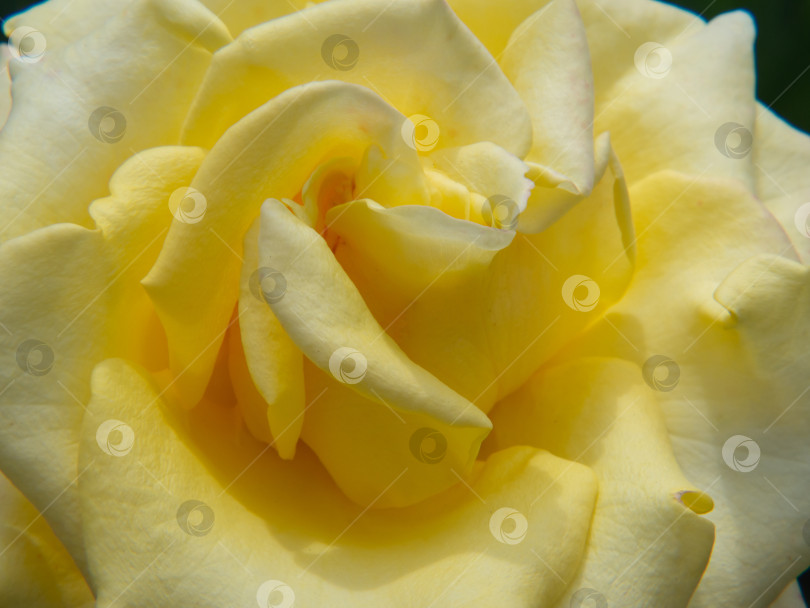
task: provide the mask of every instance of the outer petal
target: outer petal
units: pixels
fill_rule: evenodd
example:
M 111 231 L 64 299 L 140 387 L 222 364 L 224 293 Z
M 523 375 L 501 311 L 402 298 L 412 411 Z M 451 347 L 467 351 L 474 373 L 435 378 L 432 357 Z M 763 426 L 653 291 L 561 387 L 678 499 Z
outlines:
M 692 601 L 694 606 L 739 605 L 768 606 L 783 584 L 807 565 L 800 532 L 807 519 L 808 475 L 806 449 L 808 396 L 805 392 L 807 369 L 806 348 L 797 346 L 806 332 L 802 315 L 807 281 L 801 266 L 785 258 L 795 257 L 790 242 L 773 217 L 734 181 L 704 180 L 663 173 L 643 181 L 631 190 L 638 229 L 638 274 L 621 302 L 565 358 L 597 353 L 612 354 L 655 366 L 654 355 L 670 361 L 656 371 L 665 378 L 659 396 L 679 464 L 701 488 L 720 478 L 712 493 L 717 508 L 708 517 L 717 524 L 717 540 L 709 567 Z M 730 326 L 731 309 L 741 322 Z M 778 257 L 747 259 L 766 252 Z M 656 385 L 649 371 L 645 374 L 652 386 Z M 753 448 L 749 463 L 745 447 Z M 677 370 L 671 379 L 666 372 L 671 368 Z
M 11 108 L 11 102 L 10 79 L 8 69 L 8 65 L 10 54 L 7 46 L 0 46 L 0 130 L 5 123 Z
M 368 204 L 352 203 L 331 211 L 332 228 L 340 237 L 335 253 L 379 322 L 409 357 L 486 412 L 500 399 L 519 388 L 538 367 L 621 296 L 631 277 L 633 265 L 633 230 L 626 190 L 621 176 L 606 174 L 594 192 L 544 233 L 530 236 L 473 225 L 447 217 L 441 222 L 434 210 L 423 208 L 380 209 Z M 582 297 L 576 287 L 586 281 L 582 287 L 594 301 L 580 308 L 575 300 Z
M 711 522 L 696 515 L 712 509 L 712 499 L 687 482 L 674 458 L 654 392 L 643 382 L 638 366 L 619 360 L 587 359 L 565 366 L 544 370 L 531 379 L 525 387 L 499 404 L 494 413 L 493 445 L 500 447 L 517 444 L 542 445 L 557 455 L 586 464 L 593 469 L 599 481 L 599 495 L 583 566 L 559 606 L 575 606 L 586 588 L 593 590 L 595 605 L 600 605 L 685 607 L 708 562 L 715 534 Z
M 3 193 L 0 208 L 0 238 L 6 240 L 46 225 L 64 221 L 90 226 L 87 208 L 89 202 L 106 194 L 108 179 L 124 160 L 137 151 L 154 146 L 177 143 L 181 123 L 214 50 L 229 40 L 226 29 L 212 14 L 194 0 L 173 3 L 156 0 L 142 0 L 76 42 L 48 54 L 38 63 L 11 62 L 13 104 L 8 121 L 0 134 L 0 189 Z
M 522 158 L 531 144 L 531 127 L 526 108 L 494 60 L 442 0 L 418 0 L 394 3 L 387 0 L 341 0 L 325 3 L 250 30 L 216 56 L 186 125 L 184 142 L 210 147 L 232 123 L 291 86 L 325 78 L 336 78 L 372 88 L 405 115 L 425 115 L 437 123 L 440 134 L 437 146 L 457 146 L 488 140 Z
M 246 29 L 303 9 L 312 3 L 308 0 L 239 0 L 235 2 L 228 0 L 201 0 L 210 10 L 218 15 L 228 28 L 232 35 L 236 36 Z M 323 0 L 315 0 L 316 4 Z
M 740 179 L 753 191 L 754 181 L 748 137 L 754 130 L 754 109 L 753 23 L 747 14 L 738 12 L 721 15 L 706 26 L 694 15 L 659 2 L 583 0 L 580 6 L 591 52 L 595 91 L 596 132 L 610 131 L 614 147 L 631 184 L 659 170 L 666 169 Z M 729 127 L 732 123 L 739 125 L 740 129 Z
M 358 161 L 372 144 L 380 146 L 386 158 L 399 159 L 399 171 L 392 178 L 400 187 L 395 189 L 404 200 L 427 202 L 427 191 L 416 151 L 407 146 L 399 131 L 404 117 L 367 89 L 334 81 L 309 84 L 287 91 L 239 122 L 218 141 L 191 185 L 207 200 L 193 222 L 174 222 L 157 263 L 144 281 L 168 335 L 172 371 L 176 379 L 175 398 L 190 407 L 201 398 L 238 296 L 239 258 L 232 253 L 241 249 L 242 240 L 252 221 L 258 216 L 260 205 L 267 197 L 294 198 L 316 166 L 336 157 L 350 157 Z
M 754 137 L 754 158 L 757 195 L 782 224 L 804 263 L 810 263 L 810 170 L 810 136 L 795 129 L 766 108 L 759 106 Z
M 348 385 L 341 397 L 308 413 L 305 440 L 314 449 L 343 491 L 362 505 L 399 506 L 413 504 L 457 482 L 459 476 L 469 474 L 481 441 L 492 427 L 483 412 L 411 361 L 375 320 L 361 296 L 320 235 L 300 221 L 278 201 L 269 200 L 262 208 L 259 250 L 262 258 L 273 259 L 286 283 L 285 297 L 268 301 L 289 336 L 315 365 L 332 375 L 332 381 Z M 421 460 L 422 445 L 430 434 L 434 445 L 426 449 L 432 456 Z M 355 391 L 373 403 L 353 404 Z M 387 487 L 386 496 L 380 500 L 380 490 Z M 339 384 L 331 389 L 333 394 L 341 389 Z
M 83 515 L 88 524 L 88 551 L 93 585 L 101 604 L 162 605 L 168 597 L 176 605 L 216 606 L 253 605 L 259 592 L 295 597 L 295 605 L 362 608 L 383 605 L 397 608 L 434 605 L 531 608 L 552 604 L 565 587 L 556 575 L 570 581 L 584 548 L 596 487 L 588 469 L 530 448 L 517 448 L 495 454 L 479 469 L 469 488 L 460 484 L 435 499 L 404 510 L 360 510 L 339 493 L 309 451 L 301 449 L 293 462 L 285 462 L 246 436 L 232 436 L 233 411 L 206 403 L 189 415 L 168 408 L 145 379 L 122 361 L 108 361 L 98 367 L 93 380 L 94 393 L 84 430 L 81 465 L 91 467 L 80 483 Z M 96 439 L 98 425 L 110 418 L 127 423 L 135 437 L 132 451 L 119 459 L 100 452 Z M 503 507 L 511 508 L 526 519 L 525 539 L 512 545 L 498 540 L 514 542 L 508 522 L 500 527 Z
M 89 391 L 89 374 L 98 360 L 114 353 L 159 368 L 166 366 L 166 356 L 158 347 L 164 340 L 148 299 L 138 282 L 155 259 L 171 216 L 166 201 L 170 192 L 190 178 L 204 155 L 199 149 L 166 148 L 144 152 L 125 164 L 111 180 L 111 197 L 96 202 L 90 211 L 99 226 L 93 231 L 69 223 L 50 226 L 0 246 L 0 272 L 3 288 L 0 292 L 0 350 L 6 363 L 0 369 L 0 467 L 43 514 L 81 567 L 84 560 L 75 482 L 84 472 L 77 467 L 78 432 Z
M 94 605 L 94 599 L 86 583 L 70 556 L 32 504 L 0 473 L 0 549 L 0 595 L 3 599 L 3 605 L 8 608 L 89 608 Z

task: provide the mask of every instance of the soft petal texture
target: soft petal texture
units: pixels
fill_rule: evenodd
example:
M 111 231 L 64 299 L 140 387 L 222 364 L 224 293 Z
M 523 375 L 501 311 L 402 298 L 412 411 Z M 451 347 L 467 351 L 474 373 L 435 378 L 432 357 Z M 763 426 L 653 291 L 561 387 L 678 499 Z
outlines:
M 259 587 L 266 580 L 282 581 L 293 590 L 296 605 L 344 608 L 476 605 L 527 608 L 552 604 L 565 588 L 562 580 L 572 579 L 584 550 L 596 489 L 592 474 L 584 467 L 530 448 L 516 448 L 495 454 L 479 468 L 469 488 L 460 484 L 435 499 L 404 510 L 362 510 L 342 497 L 309 451 L 301 447 L 294 462 L 285 462 L 247 436 L 231 437 L 234 419 L 230 410 L 206 402 L 190 416 L 163 403 L 147 379 L 120 360 L 103 362 L 94 373 L 92 398 L 84 425 L 81 465 L 90 467 L 81 483 L 83 516 L 88 523 L 88 551 L 92 581 L 102 607 L 114 601 L 159 606 L 168 596 L 175 605 L 215 606 L 254 605 Z M 98 425 L 109 418 L 127 422 L 136 436 L 132 451 L 123 458 L 110 457 L 99 450 L 95 436 Z M 490 519 L 502 507 L 512 507 L 524 516 L 528 524 L 524 541 L 514 545 L 499 543 L 490 532 Z M 191 536 L 177 525 L 180 507 L 189 499 L 204 502 L 214 523 Z
M 234 386 L 238 398 L 240 389 L 248 393 L 240 397 L 240 405 L 251 410 L 245 418 L 252 433 L 258 438 L 272 443 L 282 458 L 292 458 L 304 422 L 303 415 L 305 406 L 303 356 L 269 306 L 268 299 L 286 296 L 286 282 L 283 275 L 269 264 L 278 264 L 274 256 L 260 256 L 259 245 L 260 220 L 258 217 L 245 235 L 238 307 L 242 352 L 230 352 L 237 366 L 240 358 L 244 358 L 250 377 L 234 378 Z M 253 386 L 258 393 L 259 400 L 250 394 Z M 270 288 L 262 283 L 262 279 L 274 282 Z
M 258 214 L 262 202 L 269 197 L 292 199 L 315 168 L 335 157 L 349 157 L 359 160 L 370 145 L 377 144 L 387 158 L 400 159 L 399 171 L 391 177 L 401 188 L 389 188 L 411 203 L 427 203 L 427 191 L 417 153 L 406 145 L 399 130 L 404 117 L 366 88 L 333 81 L 305 85 L 285 92 L 243 119 L 216 143 L 191 185 L 206 198 L 206 212 L 194 223 L 174 222 L 157 263 L 144 282 L 168 335 L 172 371 L 176 379 L 175 397 L 187 406 L 193 406 L 203 394 L 238 295 L 239 258 L 233 254 L 241 249 L 243 236 Z
M 8 69 L 8 63 L 10 56 L 7 46 L 0 46 L 0 130 L 5 123 L 11 107 L 10 79 Z
M 679 367 L 679 380 L 672 390 L 658 393 L 676 456 L 687 477 L 702 488 L 721 478 L 711 490 L 716 509 L 706 516 L 716 524 L 717 537 L 709 567 L 691 603 L 698 608 L 722 605 L 768 606 L 784 583 L 806 566 L 806 549 L 800 549 L 802 526 L 806 520 L 808 489 L 806 446 L 807 420 L 799 414 L 807 409 L 806 379 L 799 380 L 797 369 L 806 361 L 806 348 L 800 346 L 806 331 L 801 311 L 806 297 L 806 278 L 789 241 L 778 222 L 736 181 L 661 173 L 638 184 L 630 190 L 637 230 L 637 273 L 627 293 L 608 315 L 560 359 L 569 360 L 587 354 L 620 355 L 641 365 L 653 355 L 665 355 Z M 755 470 L 743 474 L 724 462 L 723 446 L 738 434 L 756 441 L 763 455 Z M 739 323 L 732 326 L 730 310 L 738 310 Z M 759 253 L 783 257 L 758 258 Z M 797 308 L 787 314 L 791 301 Z
M 810 263 L 810 169 L 810 136 L 795 129 L 766 108 L 759 106 L 754 135 L 754 159 L 757 193 L 766 206 L 779 220 L 805 264 Z
M 451 0 L 449 3 L 453 10 L 495 58 L 500 58 L 507 47 L 511 36 L 519 25 L 548 3 L 544 0 L 506 0 L 496 3 L 485 0 Z
M 379 209 L 350 203 L 331 212 L 332 229 L 341 237 L 335 255 L 359 289 L 375 317 L 408 356 L 486 412 L 497 401 L 520 387 L 543 362 L 601 315 L 608 306 L 620 298 L 631 277 L 633 264 L 633 229 L 624 182 L 607 172 L 591 197 L 585 199 L 544 233 L 531 236 L 464 224 L 456 220 L 437 221 L 429 209 Z M 591 311 L 573 310 L 564 299 L 576 295 L 563 289 L 571 275 L 585 275 L 598 284 L 599 302 Z
M 584 563 L 559 606 L 575 605 L 569 597 L 585 587 L 596 590 L 607 600 L 607 605 L 685 607 L 708 562 L 714 538 L 713 524 L 698 515 L 712 509 L 712 499 L 687 481 L 676 463 L 654 392 L 643 382 L 638 366 L 622 360 L 584 359 L 572 364 L 545 370 L 533 377 L 526 386 L 500 403 L 494 413 L 493 441 L 496 448 L 512 445 L 542 445 L 558 456 L 590 466 L 599 480 L 599 493 Z
M 0 473 L 0 590 L 5 608 L 89 608 L 94 605 L 94 599 L 73 560 L 31 503 Z
M 160 348 L 165 339 L 139 281 L 156 257 L 171 217 L 166 201 L 170 192 L 190 179 L 204 155 L 199 149 L 162 148 L 144 152 L 123 165 L 110 182 L 111 196 L 94 203 L 90 212 L 98 226 L 93 230 L 70 224 L 57 224 L 3 244 L 0 248 L 0 308 L 2 312 L 0 346 L 5 360 L 11 362 L 0 371 L 0 467 L 45 517 L 79 564 L 83 565 L 82 535 L 75 482 L 84 472 L 77 468 L 78 431 L 89 392 L 90 372 L 99 359 L 112 355 L 125 356 L 159 370 L 167 361 Z
M 86 206 L 94 199 L 105 195 L 109 178 L 127 157 L 144 148 L 177 143 L 182 121 L 211 58 L 211 52 L 229 40 L 227 31 L 208 10 L 192 0 L 176 3 L 142 0 L 80 39 L 48 54 L 38 63 L 11 62 L 13 108 L 0 136 L 0 191 L 4 192 L 0 212 L 0 239 L 6 240 L 58 221 L 91 226 Z M 94 125 L 90 118 L 101 109 L 106 118 Z
M 787 586 L 770 608 L 806 608 L 799 584 L 795 580 Z
M 322 4 L 244 32 L 233 44 L 217 54 L 186 124 L 183 142 L 210 147 L 232 123 L 291 86 L 335 77 L 374 89 L 406 116 L 426 115 L 437 123 L 441 134 L 437 146 L 448 147 L 489 140 L 522 158 L 531 146 L 531 126 L 526 108 L 492 57 L 442 0 L 416 0 L 404 3 L 387 0 L 338 0 Z M 341 49 L 347 53 L 343 59 L 358 62 L 336 68 L 330 66 Z M 331 47 L 328 38 L 336 34 L 350 38 L 340 49 Z
M 574 0 L 554 0 L 527 19 L 512 34 L 509 45 L 499 61 L 505 73 L 527 106 L 532 120 L 533 143 L 526 160 L 538 165 L 549 186 L 561 187 L 576 194 L 588 194 L 594 186 L 593 102 L 593 79 L 585 31 Z
M 200 0 L 224 22 L 233 36 L 236 36 L 246 29 L 303 9 L 313 2 L 307 0 Z M 323 0 L 315 0 L 316 4 Z
M 314 449 L 343 491 L 363 506 L 379 501 L 379 506 L 401 506 L 414 503 L 458 482 L 458 475 L 466 476 L 472 468 L 481 441 L 492 427 L 487 417 L 476 407 L 409 359 L 372 316 L 362 297 L 319 234 L 299 220 L 278 201 L 270 200 L 262 206 L 259 251 L 260 257 L 273 260 L 286 282 L 285 297 L 268 302 L 289 336 L 315 365 L 333 376 L 331 383 L 340 382 L 350 386 L 321 387 L 331 393 L 325 406 L 317 405 L 307 418 L 306 442 Z M 445 453 L 439 462 L 424 463 L 416 459 L 408 440 L 424 427 L 436 430 L 443 436 Z M 360 403 L 356 392 L 373 403 Z M 380 499 L 379 493 L 388 486 L 385 498 Z
M 716 132 L 726 123 L 738 123 L 750 132 L 754 129 L 754 81 L 753 46 L 754 28 L 750 16 L 742 12 L 726 13 L 703 27 L 702 20 L 685 11 L 659 3 L 630 1 L 602 2 L 583 0 L 580 7 L 588 38 L 594 77 L 596 132 L 610 131 L 613 145 L 631 184 L 661 169 L 740 179 L 753 191 L 754 181 L 750 154 L 737 158 L 729 158 L 720 152 L 715 143 Z M 647 42 L 660 44 L 671 57 L 671 69 L 661 78 L 642 76 L 645 55 L 652 64 L 655 60 L 639 48 Z

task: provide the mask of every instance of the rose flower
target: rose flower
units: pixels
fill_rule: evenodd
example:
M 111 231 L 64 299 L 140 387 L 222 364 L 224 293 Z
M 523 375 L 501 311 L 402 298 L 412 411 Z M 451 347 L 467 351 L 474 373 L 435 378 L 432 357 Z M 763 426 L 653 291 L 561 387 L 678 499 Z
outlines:
M 767 607 L 810 562 L 810 350 L 810 141 L 755 101 L 752 21 L 740 12 L 707 22 L 689 13 L 652 1 L 410 0 L 52 0 L 8 20 L 0 135 L 0 467 L 3 471 L 0 588 L 2 606 L 419 607 Z

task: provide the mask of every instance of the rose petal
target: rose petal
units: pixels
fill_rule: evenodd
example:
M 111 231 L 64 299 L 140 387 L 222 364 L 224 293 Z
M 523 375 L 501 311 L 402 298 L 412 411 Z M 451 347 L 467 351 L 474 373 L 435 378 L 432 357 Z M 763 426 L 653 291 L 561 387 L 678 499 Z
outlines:
M 698 583 L 712 551 L 714 532 L 712 523 L 696 514 L 712 510 L 712 499 L 687 481 L 676 463 L 655 394 L 643 381 L 638 366 L 618 359 L 585 359 L 560 367 L 553 367 L 537 374 L 522 389 L 499 404 L 494 412 L 494 446 L 542 445 L 556 455 L 590 466 L 599 480 L 599 494 L 583 566 L 558 606 L 578 605 L 575 599 L 591 588 L 594 603 L 621 606 L 685 606 Z
M 216 143 L 192 184 L 205 203 L 201 212 L 187 222 L 174 222 L 157 263 L 144 282 L 167 332 L 172 371 L 176 379 L 176 396 L 187 406 L 193 406 L 202 396 L 237 299 L 240 257 L 243 236 L 259 212 L 261 203 L 269 197 L 293 198 L 315 168 L 333 157 L 350 157 L 359 160 L 370 145 L 379 145 L 387 158 L 401 160 L 397 174 L 389 176 L 400 186 L 399 194 L 412 202 L 427 202 L 427 191 L 416 151 L 407 146 L 399 133 L 403 117 L 373 93 L 361 87 L 333 81 L 305 85 L 287 91 L 241 121 Z
M 503 0 L 495 4 L 489 0 L 450 0 L 449 4 L 458 16 L 472 31 L 476 37 L 489 51 L 494 57 L 499 58 L 503 53 L 514 31 L 522 22 L 544 6 L 548 4 L 548 0 Z
M 438 147 L 458 146 L 488 140 L 522 158 L 531 145 L 531 127 L 526 108 L 494 60 L 442 0 L 422 0 L 395 4 L 387 0 L 359 0 L 352 2 L 327 2 L 247 31 L 215 57 L 186 125 L 183 142 L 210 147 L 232 123 L 291 86 L 334 77 L 374 89 L 406 116 L 423 115 L 438 126 Z
M 800 415 L 808 405 L 805 377 L 796 369 L 807 363 L 801 341 L 806 332 L 800 317 L 807 287 L 800 264 L 785 258 L 796 258 L 791 244 L 774 218 L 737 181 L 703 179 L 671 173 L 658 173 L 630 190 L 638 232 L 638 273 L 626 295 L 594 329 L 561 358 L 567 360 L 589 354 L 608 354 L 633 360 L 641 365 L 660 355 L 674 363 L 678 378 L 658 394 L 678 462 L 699 487 L 708 487 L 719 475 L 721 479 L 711 492 L 717 507 L 708 517 L 717 525 L 717 539 L 709 566 L 690 606 L 742 605 L 767 606 L 777 595 L 780 585 L 807 565 L 800 543 L 807 510 L 808 467 L 802 462 L 808 423 Z M 752 440 L 762 455 L 749 472 L 735 468 L 735 447 L 753 447 Z M 746 321 L 734 326 L 729 324 L 737 308 Z M 746 463 L 746 451 L 741 448 L 736 457 Z M 785 257 L 754 258 L 764 253 Z M 715 291 L 726 307 L 712 297 Z
M 260 589 L 266 596 L 272 588 L 295 599 L 295 605 L 342 607 L 457 605 L 473 603 L 531 608 L 551 604 L 564 588 L 563 580 L 572 580 L 583 551 L 596 490 L 592 474 L 584 467 L 530 448 L 516 448 L 493 455 L 477 472 L 469 488 L 460 484 L 433 500 L 403 510 L 362 509 L 344 499 L 308 449 L 300 449 L 294 462 L 283 461 L 246 435 L 234 436 L 230 431 L 239 427 L 230 410 L 206 402 L 189 415 L 163 404 L 152 386 L 124 361 L 107 361 L 96 369 L 81 453 L 81 466 L 90 466 L 80 483 L 83 517 L 88 523 L 88 554 L 99 604 L 122 603 L 161 604 L 169 593 L 177 605 L 197 605 L 201 597 L 211 606 L 253 605 Z M 117 459 L 99 451 L 96 439 L 97 427 L 108 418 L 126 421 L 136 439 L 131 453 Z M 511 535 L 524 520 L 526 537 Z
M 247 408 L 246 421 L 254 436 L 274 445 L 280 456 L 289 460 L 294 456 L 295 448 L 304 420 L 305 396 L 304 391 L 303 356 L 269 306 L 269 301 L 286 296 L 286 278 L 269 264 L 278 265 L 276 259 L 259 253 L 259 239 L 260 219 L 256 218 L 245 237 L 238 309 L 242 349 L 231 349 L 231 364 L 239 364 L 240 357 L 245 363 L 250 375 L 233 378 L 238 398 L 241 390 L 249 393 L 254 384 L 258 392 L 258 400 L 247 394 L 240 397 L 240 406 Z M 269 289 L 261 281 L 274 281 Z M 233 351 L 243 349 L 243 353 Z
M 266 22 L 304 9 L 310 4 L 317 4 L 324 0 L 240 0 L 236 1 L 226 0 L 201 0 L 203 4 L 218 16 L 228 28 L 232 35 L 236 36 L 246 29 Z
M 810 158 L 810 136 L 795 129 L 760 104 L 756 121 L 753 157 L 756 179 L 756 192 L 765 205 L 779 220 L 805 264 L 810 262 L 810 173 L 807 169 Z
M 542 234 L 526 235 L 470 224 L 441 215 L 437 210 L 409 206 L 396 209 L 382 209 L 372 203 L 354 202 L 330 211 L 331 230 L 341 237 L 334 253 L 361 293 L 378 321 L 410 357 L 486 413 L 496 401 L 520 387 L 537 368 L 621 297 L 633 271 L 633 229 L 624 182 L 608 173 L 592 193 Z M 578 286 L 597 300 L 577 311 Z M 583 277 L 571 285 L 566 283 L 575 276 Z
M 34 606 L 44 608 L 88 608 L 95 605 L 90 589 L 68 553 L 31 503 L 0 472 L 0 548 L 0 593 L 6 606 Z
M 470 471 L 481 441 L 492 428 L 485 414 L 409 359 L 370 314 L 361 296 L 321 236 L 290 213 L 280 202 L 271 200 L 263 204 L 259 245 L 260 257 L 273 260 L 286 282 L 285 297 L 268 303 L 293 341 L 314 364 L 348 387 L 339 398 L 326 397 L 328 405 L 316 408 L 313 421 L 308 413 L 306 425 L 314 430 L 304 437 L 319 456 L 343 491 L 364 506 L 376 501 L 380 492 L 402 471 L 398 484 L 390 488 L 380 506 L 400 506 L 417 502 L 455 483 Z M 421 467 L 414 466 L 413 446 L 408 446 L 413 434 L 427 427 L 435 430 L 441 435 L 440 461 Z M 352 399 L 355 392 L 376 403 L 370 408 Z M 339 386 L 326 386 L 324 390 L 336 392 Z
M 8 64 L 10 56 L 7 46 L 0 46 L 0 131 L 7 120 L 11 105 L 10 79 L 8 69 Z
M 193 0 L 176 3 L 140 1 L 77 41 L 45 55 L 38 63 L 27 63 L 16 60 L 11 62 L 13 107 L 0 136 L 0 189 L 5 193 L 0 211 L 0 237 L 8 239 L 50 224 L 66 221 L 91 226 L 86 207 L 94 199 L 106 195 L 108 179 L 124 160 L 141 149 L 177 142 L 181 123 L 214 50 L 229 40 L 227 32 L 210 12 Z
M 76 560 L 83 566 L 83 551 L 75 481 L 83 472 L 77 468 L 78 431 L 89 391 L 90 372 L 99 359 L 111 355 L 125 356 L 158 369 L 167 363 L 159 347 L 165 340 L 139 281 L 155 259 L 171 216 L 166 201 L 170 192 L 191 178 L 204 156 L 200 149 L 162 148 L 141 153 L 122 166 L 110 182 L 111 197 L 95 202 L 90 211 L 98 226 L 94 231 L 71 224 L 53 225 L 0 246 L 0 274 L 4 288 L 0 293 L 2 316 L 0 347 L 8 364 L 0 372 L 0 468 L 44 515 Z

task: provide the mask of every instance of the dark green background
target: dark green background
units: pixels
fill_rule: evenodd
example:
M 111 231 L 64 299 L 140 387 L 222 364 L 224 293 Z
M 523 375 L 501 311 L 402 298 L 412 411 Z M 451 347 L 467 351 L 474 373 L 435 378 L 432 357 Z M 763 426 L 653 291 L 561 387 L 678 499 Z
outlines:
M 670 3 L 689 9 L 709 19 L 729 10 L 746 9 L 752 14 L 757 24 L 758 33 L 755 51 L 757 67 L 757 98 L 781 116 L 805 132 L 810 132 L 810 0 L 682 0 Z M 0 16 L 5 18 L 35 3 L 18 0 L 0 0 Z M 806 600 L 810 605 L 810 569 L 802 575 L 800 580 Z

